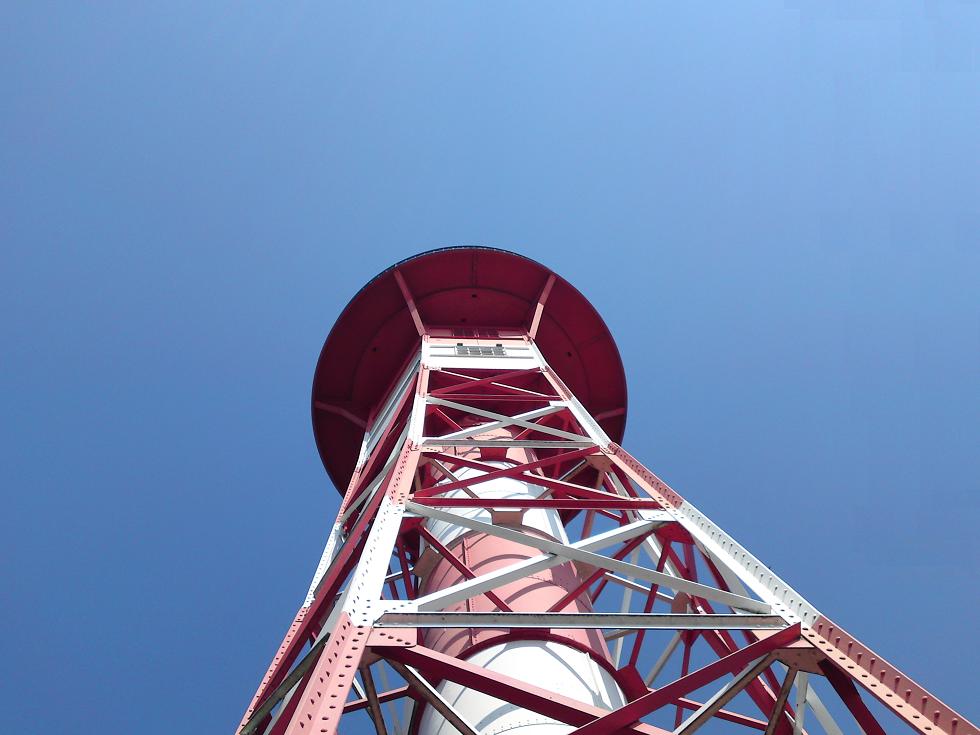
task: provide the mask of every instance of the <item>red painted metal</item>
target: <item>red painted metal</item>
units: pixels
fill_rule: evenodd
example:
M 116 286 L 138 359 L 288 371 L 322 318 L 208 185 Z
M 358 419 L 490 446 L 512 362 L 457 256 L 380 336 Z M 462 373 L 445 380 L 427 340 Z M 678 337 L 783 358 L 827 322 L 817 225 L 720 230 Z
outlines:
M 435 457 L 455 466 L 466 467 L 485 471 L 486 473 L 465 484 L 472 486 L 481 484 L 496 479 L 514 476 L 536 470 L 540 470 L 560 463 L 578 459 L 599 453 L 597 449 L 591 447 L 582 449 L 571 450 L 567 452 L 547 458 L 534 461 L 516 462 L 509 468 L 499 468 L 486 462 L 476 461 L 469 457 L 440 453 L 433 453 Z M 441 484 L 431 490 L 419 494 L 423 497 L 437 493 L 441 494 L 458 487 L 463 487 L 463 482 Z
M 429 326 L 449 327 L 461 332 L 488 326 L 494 330 L 527 330 L 547 281 L 554 278 L 535 340 L 552 366 L 561 370 L 562 378 L 593 415 L 623 410 L 599 423 L 614 442 L 622 439 L 626 419 L 627 393 L 622 361 L 608 329 L 592 305 L 568 282 L 544 266 L 525 257 L 502 250 L 469 247 L 434 250 L 403 261 L 375 277 L 356 294 L 339 317 L 325 343 L 314 375 L 313 400 L 331 404 L 346 403 L 355 414 L 363 415 L 383 400 L 384 394 L 407 354 L 417 346 L 418 334 L 411 310 L 394 276 L 397 271 L 410 288 L 415 308 Z M 327 470 L 338 489 L 346 486 L 358 454 L 362 433 L 340 416 L 313 411 L 313 427 L 318 449 Z
M 675 697 L 683 696 L 727 674 L 731 674 L 757 658 L 768 654 L 780 647 L 794 642 L 800 638 L 800 625 L 795 625 L 728 655 L 692 673 L 683 675 L 672 683 L 644 695 L 621 708 L 596 719 L 575 731 L 572 735 L 604 735 L 615 732 L 655 710 L 671 703 Z
M 366 647 L 368 631 L 354 625 L 346 614 L 342 614 L 335 626 L 330 641 L 321 653 L 308 678 L 308 683 L 299 699 L 298 706 L 284 729 L 284 733 L 291 735 L 307 732 L 332 732 L 336 730 L 341 716 L 349 687 Z
M 421 535 L 432 548 L 438 552 L 441 558 L 466 579 L 475 579 L 478 575 L 452 552 L 448 549 L 426 529 L 423 526 L 420 530 Z M 490 591 L 482 593 L 498 611 L 511 612 L 512 608 L 499 597 L 497 593 Z M 445 569 L 437 570 L 430 576 L 445 578 L 448 573 Z M 472 604 L 467 609 L 472 612 Z
M 888 735 L 877 720 L 871 713 L 861 698 L 853 682 L 845 676 L 832 664 L 822 663 L 821 668 L 829 681 L 857 721 L 866 735 Z
M 388 692 L 378 693 L 377 698 L 379 703 L 384 703 L 402 698 L 411 695 L 411 688 L 407 686 L 402 686 Z M 348 703 L 344 707 L 345 714 L 365 709 L 370 705 L 366 698 L 362 698 Z
M 501 699 L 572 725 L 581 725 L 595 721 L 607 713 L 601 709 L 564 696 L 560 693 L 542 689 L 527 682 L 493 673 L 459 659 L 422 646 L 407 647 L 377 648 L 379 654 L 398 662 L 414 666 L 430 674 L 436 679 L 447 679 L 458 682 Z M 628 723 L 623 728 L 624 732 L 639 735 L 668 735 L 667 731 L 649 725 Z
M 571 602 L 585 594 L 588 589 L 606 573 L 605 569 L 600 569 L 587 577 L 557 601 L 547 608 L 546 612 L 556 612 L 565 611 Z M 627 543 L 615 553 L 609 556 L 613 559 L 621 560 L 645 541 L 647 535 L 641 535 Z M 598 596 L 598 592 L 590 597 L 593 603 Z
M 786 698 L 789 687 L 776 664 L 811 674 L 868 735 L 888 731 L 869 711 L 861 692 L 874 697 L 919 735 L 980 735 L 978 728 L 825 617 L 794 612 L 785 584 L 750 559 L 740 568 L 736 548 L 682 497 L 620 446 L 626 418 L 626 387 L 618 351 L 603 321 L 580 293 L 549 269 L 513 253 L 481 248 L 453 248 L 426 253 L 398 264 L 376 277 L 352 299 L 331 331 L 317 365 L 313 388 L 313 425 L 319 454 L 336 486 L 345 488 L 330 554 L 268 668 L 237 731 L 243 735 L 336 734 L 341 717 L 371 717 L 379 734 L 388 732 L 381 705 L 404 700 L 414 705 L 408 734 L 416 735 L 423 710 L 434 705 L 431 692 L 397 681 L 378 694 L 369 675 L 360 694 L 351 694 L 356 671 L 376 668 L 396 674 L 385 662 L 414 667 L 430 688 L 452 681 L 591 735 L 619 732 L 664 735 L 692 711 L 749 730 L 791 735 L 797 714 Z M 610 711 L 536 685 L 533 672 L 516 679 L 468 662 L 478 653 L 514 641 L 556 642 L 587 655 L 617 681 L 629 702 Z M 615 593 L 621 593 L 615 654 L 598 628 L 389 628 L 384 611 L 405 609 L 465 585 L 478 585 L 494 573 L 502 580 L 435 608 L 448 612 L 615 613 Z M 630 615 L 699 615 L 766 610 L 786 621 L 781 630 L 742 630 L 742 645 L 730 631 L 703 626 L 678 630 L 679 655 L 651 630 L 629 627 Z M 520 353 L 539 348 L 546 363 L 514 368 L 508 361 L 418 363 L 419 349 L 433 346 Z M 751 663 L 749 676 L 738 685 L 756 711 L 750 714 L 700 703 L 700 687 L 718 686 Z M 424 516 L 445 511 L 488 519 L 492 525 L 438 539 Z M 570 541 L 553 561 L 527 541 L 565 543 L 525 523 L 542 512 L 560 520 Z M 541 497 L 488 497 L 486 489 L 504 481 L 542 489 Z M 648 678 L 663 680 L 654 689 L 645 684 L 642 670 L 658 659 L 675 660 L 671 675 L 657 662 Z M 639 567 L 621 563 L 641 551 L 652 561 Z M 602 535 L 619 534 L 614 542 L 581 552 Z M 602 562 L 639 575 L 635 580 L 607 571 Z M 732 552 L 727 561 L 709 546 Z M 663 728 L 639 721 L 653 716 Z
M 589 509 L 623 510 L 660 509 L 661 505 L 655 501 L 641 499 L 623 498 L 618 500 L 594 499 L 550 499 L 532 500 L 497 498 L 454 498 L 426 497 L 417 499 L 418 504 L 436 507 L 477 508 L 514 508 L 518 509 L 541 508 L 566 509 L 576 510 Z
M 931 731 L 957 733 L 976 732 L 968 721 L 950 707 L 830 620 L 822 616 L 808 633 L 809 639 L 828 654 L 827 659 L 838 671 L 847 674 L 849 680 L 857 681 L 912 727 L 918 729 L 926 722 Z M 830 681 L 843 681 L 838 677 L 831 678 L 828 674 Z

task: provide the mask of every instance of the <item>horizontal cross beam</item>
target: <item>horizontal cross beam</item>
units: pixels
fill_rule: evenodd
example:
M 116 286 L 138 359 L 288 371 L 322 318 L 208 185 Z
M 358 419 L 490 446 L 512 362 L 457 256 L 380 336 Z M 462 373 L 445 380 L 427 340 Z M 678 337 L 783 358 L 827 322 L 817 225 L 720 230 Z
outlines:
M 443 628 L 518 628 L 563 629 L 598 628 L 690 630 L 708 629 L 745 630 L 778 629 L 786 627 L 786 623 L 780 616 L 752 614 L 676 614 L 654 613 L 597 613 L 449 612 L 385 612 L 374 624 L 377 628 L 394 627 Z
M 534 536 L 504 527 L 490 524 L 434 508 L 427 508 L 409 500 L 405 506 L 408 511 L 529 546 L 560 557 L 616 572 L 700 597 L 751 612 L 768 614 L 771 610 L 770 605 L 753 599 L 622 561 L 617 560 L 570 545 Z
M 513 564 L 419 598 L 409 603 L 394 603 L 401 610 L 407 609 L 429 611 L 441 610 L 452 604 L 469 598 L 513 581 L 565 563 L 567 559 L 551 554 L 543 554 Z M 659 524 L 652 521 L 638 521 L 588 538 L 574 543 L 572 547 L 591 550 L 600 549 L 652 532 Z
M 662 506 L 656 500 L 624 498 L 618 500 L 566 498 L 544 498 L 540 499 L 471 497 L 465 498 L 448 498 L 432 496 L 428 497 L 415 497 L 414 504 L 427 507 L 475 508 L 497 508 L 526 509 L 535 508 L 587 510 L 595 509 L 602 510 L 661 510 Z

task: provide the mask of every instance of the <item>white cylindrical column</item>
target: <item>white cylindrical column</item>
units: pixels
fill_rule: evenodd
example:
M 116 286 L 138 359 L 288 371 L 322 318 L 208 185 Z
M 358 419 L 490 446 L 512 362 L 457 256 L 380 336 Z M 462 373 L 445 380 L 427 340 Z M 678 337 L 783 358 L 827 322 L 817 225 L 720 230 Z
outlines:
M 551 641 L 523 640 L 509 642 L 479 651 L 467 661 L 496 673 L 518 679 L 604 709 L 614 709 L 625 704 L 626 700 L 610 673 L 582 651 Z M 576 728 L 450 681 L 445 681 L 438 688 L 439 692 L 454 709 L 482 735 L 565 735 Z M 419 735 L 458 735 L 458 731 L 431 707 L 426 707 L 420 722 Z
M 594 659 L 609 656 L 600 635 L 578 631 L 561 631 L 564 637 L 549 638 L 544 630 L 541 639 L 506 640 L 494 645 L 493 637 L 504 637 L 505 631 L 473 631 L 466 642 L 458 632 L 431 630 L 431 644 L 497 674 L 524 681 L 598 707 L 611 710 L 627 702 L 611 673 Z M 482 735 L 564 735 L 576 728 L 451 681 L 444 681 L 437 687 L 442 697 Z M 513 562 L 517 555 L 533 556 L 541 552 L 507 543 L 491 535 L 475 533 L 463 527 L 430 518 L 425 526 L 441 543 L 480 574 L 482 563 L 490 567 Z M 571 563 L 556 573 L 545 572 L 498 591 L 514 611 L 542 612 L 560 596 L 576 587 L 580 580 Z M 546 490 L 541 487 L 512 478 L 499 478 L 472 487 L 480 497 L 536 499 Z M 567 543 L 563 522 L 557 510 L 534 508 L 523 513 L 520 529 Z M 455 735 L 458 731 L 429 705 L 420 718 L 419 735 Z M 490 524 L 492 514 L 484 508 L 466 508 L 453 511 Z M 427 580 L 426 593 L 448 584 L 445 573 L 455 573 L 448 568 Z M 484 474 L 482 470 L 465 468 L 455 473 L 460 480 Z M 590 649 L 592 655 L 561 641 L 566 640 Z M 465 497 L 463 490 L 446 492 L 445 497 Z M 458 609 L 477 609 L 475 600 Z M 510 466 L 504 462 L 488 462 L 498 467 Z

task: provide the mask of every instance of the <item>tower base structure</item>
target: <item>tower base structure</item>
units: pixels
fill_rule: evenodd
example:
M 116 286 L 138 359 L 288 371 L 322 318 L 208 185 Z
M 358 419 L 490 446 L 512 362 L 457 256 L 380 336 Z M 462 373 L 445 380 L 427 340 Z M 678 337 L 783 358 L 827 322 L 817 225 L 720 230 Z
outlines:
M 455 248 L 422 254 L 383 272 L 354 297 L 327 339 L 313 382 L 314 433 L 327 472 L 345 492 L 312 584 L 238 728 L 238 735 L 361 732 L 400 735 L 577 735 L 758 732 L 773 735 L 914 732 L 935 735 L 978 735 L 977 727 L 828 619 L 754 556 L 621 447 L 626 414 L 626 386 L 619 354 L 604 323 L 584 297 L 553 272 L 513 253 L 480 248 Z

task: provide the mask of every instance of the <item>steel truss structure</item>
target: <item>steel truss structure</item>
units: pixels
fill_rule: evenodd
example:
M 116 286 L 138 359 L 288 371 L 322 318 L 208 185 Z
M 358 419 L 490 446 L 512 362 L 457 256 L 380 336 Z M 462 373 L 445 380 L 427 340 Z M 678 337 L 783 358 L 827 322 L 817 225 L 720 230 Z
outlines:
M 904 721 L 915 733 L 975 735 L 979 729 L 829 619 L 718 526 L 609 437 L 545 359 L 534 338 L 541 308 L 529 315 L 527 330 L 492 336 L 459 336 L 423 323 L 405 278 L 398 279 L 418 334 L 415 349 L 369 421 L 338 406 L 320 405 L 364 431 L 359 455 L 309 591 L 242 719 L 237 735 L 356 732 L 370 721 L 379 735 L 418 733 L 426 709 L 437 712 L 445 732 L 491 735 L 452 702 L 446 684 L 477 691 L 577 735 L 756 731 L 768 735 L 886 733 Z M 604 707 L 540 685 L 534 678 L 503 675 L 472 661 L 473 653 L 493 645 L 533 640 L 555 642 L 583 651 L 612 678 L 623 700 Z M 544 602 L 521 591 L 561 573 L 564 586 Z M 492 538 L 510 551 L 496 558 L 471 554 L 471 539 Z M 560 519 L 561 532 L 545 533 L 527 519 L 545 511 Z M 534 489 L 531 497 L 488 491 L 504 478 Z M 537 302 L 543 309 L 549 285 Z

